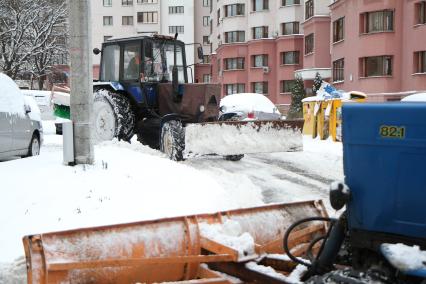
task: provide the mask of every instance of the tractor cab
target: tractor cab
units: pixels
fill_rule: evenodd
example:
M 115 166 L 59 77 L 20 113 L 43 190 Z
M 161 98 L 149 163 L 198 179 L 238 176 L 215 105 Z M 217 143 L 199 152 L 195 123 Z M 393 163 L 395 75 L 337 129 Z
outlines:
M 174 47 L 176 43 L 176 63 L 178 84 L 188 83 L 185 52 L 185 44 L 171 37 L 154 35 L 152 37 L 144 36 L 116 39 L 111 39 L 103 43 L 99 78 L 101 82 L 105 82 L 118 83 L 122 89 L 131 94 L 134 103 L 139 104 L 146 104 L 146 106 L 155 108 L 157 99 L 156 92 L 158 83 L 171 83 L 174 63 Z
M 100 81 L 139 82 L 171 82 L 172 78 L 172 71 L 174 63 L 174 41 L 173 37 L 161 36 L 154 36 L 152 37 L 142 36 L 140 37 L 117 39 L 118 40 L 111 39 L 103 43 L 101 64 Z M 186 68 L 185 45 L 180 41 L 176 41 L 177 54 L 178 79 L 179 83 L 188 83 Z

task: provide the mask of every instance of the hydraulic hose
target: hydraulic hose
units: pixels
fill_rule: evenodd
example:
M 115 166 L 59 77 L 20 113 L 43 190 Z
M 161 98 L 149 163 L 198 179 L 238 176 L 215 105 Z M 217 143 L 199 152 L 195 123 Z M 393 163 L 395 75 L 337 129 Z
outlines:
M 309 268 L 313 265 L 300 259 L 296 257 L 291 253 L 289 248 L 288 245 L 288 240 L 291 233 L 294 229 L 295 228 L 300 225 L 307 222 L 318 221 L 332 222 L 332 226 L 337 220 L 337 219 L 325 217 L 308 217 L 310 218 L 305 218 L 298 221 L 292 224 L 287 230 L 284 236 L 283 241 L 283 246 L 284 250 L 290 259 L 296 263 L 301 264 Z M 320 255 L 321 254 L 324 247 L 324 241 L 318 255 Z M 327 234 L 324 238 L 327 238 L 331 229 L 331 227 Z

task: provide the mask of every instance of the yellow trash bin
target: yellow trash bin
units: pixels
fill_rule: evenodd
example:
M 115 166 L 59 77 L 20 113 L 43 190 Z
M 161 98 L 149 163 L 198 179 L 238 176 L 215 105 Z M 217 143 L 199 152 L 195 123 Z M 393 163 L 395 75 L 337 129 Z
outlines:
M 306 135 L 313 135 L 314 131 L 314 125 L 316 121 L 315 119 L 314 110 L 315 102 L 304 102 L 303 105 L 303 119 L 304 117 L 303 134 Z

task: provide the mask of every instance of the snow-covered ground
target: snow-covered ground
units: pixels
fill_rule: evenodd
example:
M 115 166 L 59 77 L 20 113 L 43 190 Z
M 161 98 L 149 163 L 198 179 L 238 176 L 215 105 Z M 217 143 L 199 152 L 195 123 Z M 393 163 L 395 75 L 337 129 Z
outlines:
M 179 163 L 170 161 L 160 153 L 136 142 L 131 144 L 114 141 L 96 146 L 96 163 L 92 166 L 67 167 L 62 164 L 62 136 L 54 135 L 55 130 L 53 122 L 44 122 L 45 142 L 40 156 L 4 162 L 0 162 L 0 178 L 1 182 L 0 217 L 1 230 L 0 235 L 0 283 L 23 283 L 25 278 L 25 264 L 22 258 L 24 254 L 22 240 L 23 235 L 82 227 L 95 226 L 181 215 L 219 211 L 229 209 L 254 206 L 266 203 L 289 202 L 298 200 L 317 199 L 327 199 L 329 181 L 343 179 L 341 145 L 330 141 L 320 141 L 304 138 L 304 152 L 249 155 L 237 162 L 226 161 L 219 157 L 202 157 Z

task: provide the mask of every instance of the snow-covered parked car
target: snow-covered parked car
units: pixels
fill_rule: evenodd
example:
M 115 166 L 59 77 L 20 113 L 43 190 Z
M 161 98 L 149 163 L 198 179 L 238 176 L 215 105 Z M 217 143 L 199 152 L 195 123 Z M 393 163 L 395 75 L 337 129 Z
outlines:
M 41 145 L 43 141 L 43 134 L 40 111 L 35 100 L 31 97 L 24 95 L 13 80 L 3 73 L 0 73 L 0 159 L 4 159 L 16 156 L 32 156 L 39 155 Z
M 54 120 L 55 118 L 53 114 L 53 110 L 51 102 L 52 91 L 30 90 L 21 90 L 24 95 L 26 96 L 30 96 L 34 98 L 41 112 L 41 116 L 42 120 Z
M 403 102 L 426 102 L 426 93 L 415 93 L 417 94 L 413 94 L 406 97 L 401 100 Z
M 277 108 L 268 98 L 261 94 L 253 93 L 239 93 L 235 94 L 229 95 L 223 98 L 220 103 L 220 107 L 219 120 L 223 121 L 226 120 L 281 120 L 281 114 Z

